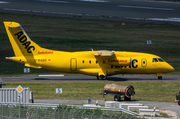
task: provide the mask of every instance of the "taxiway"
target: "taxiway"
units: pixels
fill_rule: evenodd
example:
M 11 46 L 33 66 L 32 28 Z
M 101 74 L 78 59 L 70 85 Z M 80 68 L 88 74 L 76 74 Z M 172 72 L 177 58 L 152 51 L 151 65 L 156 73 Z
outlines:
M 105 80 L 96 80 L 98 79 L 94 76 L 76 75 L 66 75 L 64 76 L 18 76 L 4 77 L 0 77 L 6 82 L 77 82 L 81 81 L 90 82 L 102 82 L 107 81 L 105 82 L 112 81 L 121 81 L 119 82 L 128 81 L 147 81 L 145 82 L 157 81 L 161 82 L 162 81 L 180 81 L 180 76 L 178 75 L 164 75 L 162 80 L 158 80 L 156 76 L 154 75 L 127 75 L 121 76 L 119 75 L 107 77 Z
M 176 24 L 180 24 L 180 6 L 179 8 L 180 2 L 157 1 L 153 0 L 119 0 L 121 1 L 113 0 L 7 0 L 5 1 L 1 1 L 0 4 L 0 12 L 12 13 L 27 14 L 43 15 L 48 16 L 74 17 L 79 17 L 89 19 L 115 20 L 119 20 L 123 21 L 132 20 L 138 21 L 139 20 L 142 22 L 148 21 L 159 22 L 176 22 Z

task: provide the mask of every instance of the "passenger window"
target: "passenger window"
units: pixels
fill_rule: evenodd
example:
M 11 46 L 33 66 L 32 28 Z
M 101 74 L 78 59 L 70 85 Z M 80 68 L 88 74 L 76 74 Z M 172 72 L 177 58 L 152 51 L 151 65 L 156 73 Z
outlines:
M 96 61 L 96 65 L 98 63 L 97 59 Z
M 84 65 L 84 60 L 82 62 Z
M 164 62 L 164 60 L 159 58 L 159 60 L 158 58 L 159 62 Z
M 145 64 L 145 61 L 143 61 L 143 64 Z
M 158 59 L 157 58 L 153 58 L 153 62 L 158 62 Z
M 89 64 L 91 64 L 91 60 L 90 59 Z

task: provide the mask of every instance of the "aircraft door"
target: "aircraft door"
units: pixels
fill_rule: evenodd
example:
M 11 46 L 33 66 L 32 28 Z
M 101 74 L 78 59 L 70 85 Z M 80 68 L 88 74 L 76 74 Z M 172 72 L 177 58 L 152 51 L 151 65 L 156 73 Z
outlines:
M 77 69 L 77 60 L 75 58 L 71 58 L 70 63 L 70 70 L 72 71 L 76 71 Z
M 141 65 L 142 67 L 146 67 L 147 65 L 147 61 L 144 57 L 141 61 Z

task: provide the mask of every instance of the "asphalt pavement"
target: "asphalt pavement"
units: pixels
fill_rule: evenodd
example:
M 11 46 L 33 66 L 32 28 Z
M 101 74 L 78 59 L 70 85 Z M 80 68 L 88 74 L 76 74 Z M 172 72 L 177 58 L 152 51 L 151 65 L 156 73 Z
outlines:
M 98 79 L 94 76 L 78 75 L 67 75 L 63 76 L 18 76 L 4 77 L 0 77 L 6 82 L 78 82 L 82 81 L 89 82 L 100 82 L 117 81 L 121 82 L 128 81 L 147 81 L 145 82 L 158 81 L 160 82 L 165 81 L 171 81 L 169 82 L 176 81 L 180 81 L 180 76 L 178 75 L 163 75 L 163 79 L 161 80 L 160 80 L 154 75 L 120 75 L 110 76 L 108 77 L 104 80 L 96 80 Z
M 147 21 L 160 22 L 168 23 L 166 22 L 176 22 L 178 25 L 180 22 L 180 6 L 179 8 L 180 2 L 159 1 L 151 0 L 7 0 L 5 1 L 1 1 L 0 4 L 0 12 L 16 13 L 25 14 L 47 15 L 49 16 L 54 15 L 52 16 L 72 17 L 76 17 L 92 19 L 113 20 L 134 20 L 143 22 Z

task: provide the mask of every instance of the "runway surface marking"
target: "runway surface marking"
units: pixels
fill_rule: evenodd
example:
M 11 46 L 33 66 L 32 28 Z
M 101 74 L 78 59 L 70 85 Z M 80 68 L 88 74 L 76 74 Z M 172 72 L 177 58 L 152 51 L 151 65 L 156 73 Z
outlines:
M 149 7 L 137 6 L 133 6 L 123 5 L 119 5 L 119 7 L 128 8 L 132 8 L 145 9 L 158 10 L 171 10 L 171 11 L 176 9 L 167 8 L 163 8 Z
M 148 2 L 163 3 L 170 4 L 168 3 L 173 4 L 180 4 L 180 2 L 176 2 L 166 1 L 161 1 L 149 0 L 132 0 L 135 1 Z
M 43 2 L 47 2 L 60 3 L 68 3 L 70 2 L 64 1 L 60 1 L 48 0 L 38 0 Z
M 109 2 L 111 1 L 99 0 L 81 0 L 79 1 L 91 2 Z
M 61 12 L 46 11 L 45 11 L 30 10 L 29 8 L 29 10 L 27 9 L 28 10 L 22 9 L 15 9 L 7 8 L 3 8 L 3 10 L 8 11 L 14 11 L 23 12 L 27 12 L 31 13 L 32 11 L 32 13 L 47 14 L 52 14 L 56 15 L 54 14 L 61 15 L 72 15 L 81 16 L 85 14 L 81 13 L 75 13 Z M 180 18 L 176 17 L 178 18 L 146 18 L 145 20 L 154 21 L 171 22 L 175 22 L 179 23 L 178 22 L 180 23 Z M 140 18 L 128 17 L 124 17 L 127 19 L 142 20 L 144 20 L 144 19 L 145 18 Z M 95 17 L 93 16 L 99 17 L 99 15 L 87 14 L 84 15 L 89 17 L 91 16 Z M 124 5 L 122 6 L 121 4 L 121 7 L 128 7 Z
M 8 2 L 0 1 L 0 5 L 2 3 L 10 3 Z
M 162 21 L 167 21 L 176 22 L 180 22 L 180 18 L 147 18 L 147 20 Z
M 39 77 L 44 77 L 51 76 L 55 77 L 54 76 L 56 77 L 65 76 L 63 75 L 39 75 Z

